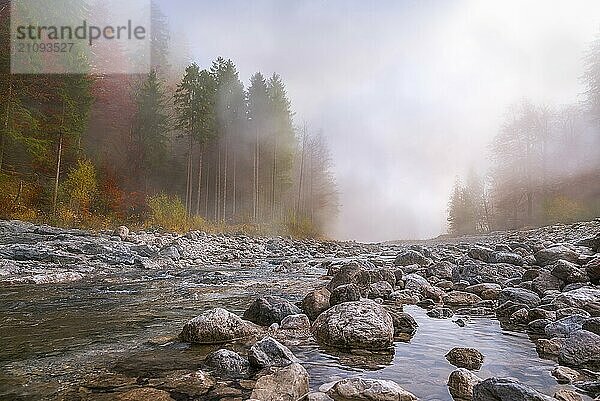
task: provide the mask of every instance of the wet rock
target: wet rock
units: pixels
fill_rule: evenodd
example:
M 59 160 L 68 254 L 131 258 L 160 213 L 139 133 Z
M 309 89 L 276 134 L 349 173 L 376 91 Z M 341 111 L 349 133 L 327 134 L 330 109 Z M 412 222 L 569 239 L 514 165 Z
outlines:
M 547 319 L 537 319 L 530 321 L 527 326 L 527 331 L 534 334 L 541 335 L 546 335 L 546 326 L 547 326 L 552 323 L 552 321 Z
M 510 315 L 509 321 L 513 324 L 527 324 L 529 321 L 529 310 L 526 308 L 521 308 L 516 311 Z
M 175 372 L 164 378 L 151 380 L 149 384 L 164 390 L 175 391 L 186 394 L 193 397 L 201 396 L 207 393 L 215 384 L 215 380 L 211 377 L 202 371 L 196 371 L 194 372 Z M 144 400 L 149 399 L 153 400 L 152 396 L 148 398 L 144 398 Z
M 592 369 L 596 369 L 600 368 L 600 336 L 591 332 L 584 330 L 580 330 L 573 333 L 568 337 L 563 340 L 559 353 L 559 362 L 569 366 L 584 367 Z
M 473 387 L 483 380 L 467 369 L 463 368 L 456 369 L 449 376 L 447 384 L 451 395 L 455 401 L 469 401 L 473 399 Z
M 169 393 L 165 391 L 152 388 L 136 388 L 120 394 L 116 395 L 116 399 L 120 401 L 145 401 L 149 400 L 158 401 L 174 401 L 174 399 L 170 397 Z
M 403 312 L 393 311 L 387 310 L 393 320 L 394 332 L 394 337 L 407 338 L 412 337 L 415 333 L 418 327 L 418 325 L 412 316 L 407 313 Z
M 121 238 L 121 240 L 126 240 L 129 235 L 129 229 L 125 226 L 119 226 L 114 232 L 113 234 Z
M 429 317 L 438 319 L 451 318 L 454 314 L 454 312 L 449 308 L 441 307 L 437 307 L 430 310 L 426 313 Z
M 332 401 L 334 400 L 325 393 L 319 392 L 313 392 L 308 394 L 300 401 Z
M 415 273 L 412 273 L 405 276 L 404 279 L 405 285 L 404 289 L 413 292 L 417 294 L 425 295 L 426 291 L 432 286 L 427 280 L 427 279 L 420 275 Z
M 350 264 L 342 266 L 338 273 L 334 275 L 327 288 L 331 293 L 336 288 L 342 285 L 349 284 L 355 284 L 359 289 L 361 296 L 365 297 L 368 295 L 369 287 L 371 283 L 371 275 L 367 270 L 357 264 Z
M 579 254 L 563 245 L 554 245 L 554 246 L 537 251 L 534 256 L 536 260 L 539 265 L 544 266 L 552 264 L 562 259 L 563 260 L 571 262 L 578 262 Z
M 593 318 L 589 318 L 585 320 L 582 324 L 582 329 L 586 330 L 595 334 L 600 335 L 600 317 L 595 317 Z
M 565 389 L 559 389 L 556 393 L 555 391 L 553 398 L 560 401 L 583 401 L 582 397 L 578 394 L 573 391 Z
M 552 401 L 552 398 L 522 384 L 515 379 L 509 378 L 499 378 L 493 377 L 482 381 L 474 386 L 473 393 L 473 401 Z
M 476 245 L 469 250 L 469 251 L 468 255 L 473 258 L 484 262 L 489 262 L 491 263 L 493 259 L 494 251 L 493 249 L 487 247 Z
M 600 257 L 596 257 L 590 261 L 585 265 L 585 270 L 587 275 L 592 283 L 597 285 L 600 284 Z
M 577 315 L 573 315 L 575 316 L 566 317 L 556 321 L 549 324 L 545 327 L 545 335 L 551 338 L 554 337 L 567 337 L 578 330 L 582 329 L 582 324 L 585 319 L 583 316 Z
M 409 290 L 401 290 L 399 291 L 395 291 L 389 296 L 389 300 L 397 304 L 402 304 L 411 305 L 416 304 L 420 300 L 419 296 L 413 294 L 413 292 Z
M 231 377 L 235 377 L 242 376 L 248 373 L 248 369 L 250 365 L 248 360 L 235 352 L 225 349 L 220 349 L 207 356 L 205 362 L 208 366 L 216 371 L 221 375 Z
M 600 396 L 600 383 L 599 379 L 594 381 L 589 381 L 579 382 L 575 383 L 575 386 L 588 394 L 593 397 L 596 397 L 596 401 Z
M 446 359 L 453 365 L 457 367 L 472 370 L 476 370 L 480 369 L 482 365 L 484 360 L 484 356 L 477 350 L 473 348 L 468 348 L 456 347 L 451 350 L 445 355 Z
M 470 306 L 482 301 L 480 297 L 475 294 L 467 292 L 459 291 L 453 291 L 443 296 L 443 303 L 450 306 Z
M 586 272 L 580 268 L 574 263 L 569 262 L 564 260 L 559 260 L 552 266 L 551 271 L 552 275 L 567 283 L 587 282 L 588 278 Z
M 256 299 L 244 313 L 243 318 L 262 326 L 268 326 L 274 323 L 280 324 L 283 318 L 289 315 L 301 314 L 301 310 L 297 306 L 282 298 L 271 296 L 267 296 Z
M 429 266 L 432 262 L 432 260 L 426 257 L 421 253 L 417 251 L 413 250 L 408 250 L 401 253 L 395 258 L 394 263 L 397 266 L 406 266 L 415 264 L 421 266 Z
M 372 301 L 355 301 L 336 305 L 321 314 L 313 324 L 311 331 L 316 338 L 319 344 L 339 348 L 355 348 L 372 350 L 385 349 L 393 345 L 394 327 L 392 317 L 383 307 Z
M 302 311 L 308 316 L 310 320 L 315 320 L 319 314 L 330 308 L 330 291 L 326 288 L 322 288 L 312 291 L 306 295 L 301 304 Z
M 568 307 L 570 308 L 565 308 L 559 309 L 555 312 L 556 318 L 557 319 L 561 319 L 563 318 L 572 316 L 577 315 L 581 316 L 585 318 L 591 318 L 590 314 L 586 311 L 582 309 L 578 308 Z
M 417 397 L 404 389 L 396 383 L 392 381 L 361 378 L 352 378 L 338 381 L 327 391 L 327 395 L 336 401 L 416 401 Z
M 214 344 L 230 342 L 235 340 L 249 337 L 258 333 L 258 328 L 250 322 L 245 321 L 238 316 L 221 308 L 214 308 L 192 319 L 185 324 L 180 335 L 181 340 L 187 342 L 205 344 Z
M 558 356 L 560 352 L 560 349 L 562 345 L 562 340 L 557 338 L 549 339 L 542 339 L 544 338 L 536 340 L 536 349 L 539 354 L 543 355 Z
M 485 291 L 492 290 L 500 292 L 502 288 L 499 284 L 491 283 L 481 283 L 479 284 L 471 285 L 465 288 L 464 291 L 472 293 L 481 296 Z
M 310 329 L 311 324 L 309 319 L 307 315 L 303 314 L 299 314 L 297 315 L 288 315 L 282 320 L 280 328 L 286 330 L 306 330 Z
M 251 366 L 259 368 L 274 367 L 285 367 L 297 361 L 297 360 L 291 351 L 281 343 L 271 337 L 267 336 L 254 344 L 250 349 L 248 353 L 248 359 Z
M 387 299 L 394 290 L 392 286 L 386 281 L 380 281 L 369 285 L 369 298 L 378 298 Z
M 509 252 L 499 252 L 494 254 L 494 263 L 502 263 L 509 264 L 517 266 L 524 266 L 525 262 L 524 258 L 520 255 L 515 253 Z
M 580 379 L 580 374 L 576 370 L 563 366 L 558 366 L 553 369 L 551 373 L 556 379 L 559 384 L 567 384 L 571 383 Z
M 336 287 L 331 293 L 330 301 L 331 307 L 345 302 L 359 301 L 361 297 L 360 290 L 357 285 L 353 284 L 346 284 Z
M 594 316 L 589 310 L 592 305 L 600 303 L 600 289 L 588 287 L 584 287 L 564 292 L 556 296 L 552 303 L 559 309 L 569 307 L 576 307 L 587 311 Z
M 521 304 L 525 305 L 529 308 L 533 308 L 539 305 L 541 301 L 540 297 L 535 293 L 526 289 L 510 287 L 502 290 L 498 300 L 500 304 L 510 301 Z
M 262 371 L 251 394 L 251 399 L 263 401 L 297 401 L 309 392 L 309 379 L 308 374 L 302 365 L 294 363 L 285 367 L 272 367 Z
M 565 283 L 560 279 L 549 272 L 544 270 L 541 270 L 535 279 L 532 280 L 531 284 L 532 290 L 536 292 L 538 295 L 543 296 L 547 291 L 552 290 L 559 290 L 563 287 Z
M 427 268 L 427 272 L 428 276 L 433 276 L 437 277 L 441 279 L 452 279 L 452 276 L 455 265 L 449 262 L 445 261 L 441 261 L 431 265 Z

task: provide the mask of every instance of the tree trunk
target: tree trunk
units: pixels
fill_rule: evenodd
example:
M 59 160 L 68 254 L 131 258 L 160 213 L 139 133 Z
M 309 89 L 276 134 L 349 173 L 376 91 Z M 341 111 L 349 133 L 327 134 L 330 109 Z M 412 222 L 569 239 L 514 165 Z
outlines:
M 202 146 L 199 153 L 198 174 L 198 185 L 197 196 L 196 209 L 195 214 L 198 215 L 200 214 L 201 188 L 202 182 L 202 168 L 203 160 L 204 146 Z
M 254 167 L 253 174 L 254 172 L 253 181 L 253 220 L 256 224 L 258 220 L 258 213 L 259 191 L 259 139 L 258 128 L 255 128 L 256 132 L 255 138 L 254 155 Z
M 63 136 L 61 132 L 59 139 L 57 157 L 56 172 L 55 176 L 54 189 L 52 206 L 53 214 L 56 215 L 57 200 L 58 196 L 59 181 L 61 165 L 62 151 Z
M 206 175 L 205 182 L 205 211 L 204 215 L 207 220 L 209 218 L 208 215 L 209 193 L 209 187 L 210 167 L 210 159 L 209 159 L 207 164 L 206 165 L 206 172 L 205 177 Z
M 217 170 L 215 176 L 215 202 L 214 215 L 214 219 L 217 223 L 220 219 L 220 204 L 219 200 L 220 196 L 221 162 L 221 154 L 220 147 L 217 143 Z
M 237 207 L 236 203 L 237 199 L 236 186 L 236 153 L 234 148 L 233 155 L 233 162 L 232 169 L 233 167 L 232 176 L 232 217 L 235 222 L 237 211 Z
M 227 202 L 228 168 L 228 163 L 229 141 L 227 137 L 225 140 L 225 144 L 224 167 L 224 177 L 223 179 L 224 183 L 223 188 L 223 203 L 222 208 L 223 206 L 222 219 L 225 221 L 227 218 L 226 208 Z
M 273 150 L 272 172 L 271 193 L 271 221 L 274 222 L 275 220 L 275 188 L 276 178 L 277 162 L 276 158 L 277 152 L 277 140 L 276 135 L 274 139 Z
M 189 138 L 189 145 L 188 150 L 187 169 L 186 190 L 185 205 L 187 215 L 191 214 L 191 199 L 192 175 L 192 136 L 190 133 Z
M 304 166 L 304 161 L 306 142 L 306 124 L 303 130 L 303 138 L 302 143 L 301 158 L 299 178 L 299 183 L 297 200 L 296 215 L 296 221 L 300 218 L 301 205 L 302 193 L 303 178 Z

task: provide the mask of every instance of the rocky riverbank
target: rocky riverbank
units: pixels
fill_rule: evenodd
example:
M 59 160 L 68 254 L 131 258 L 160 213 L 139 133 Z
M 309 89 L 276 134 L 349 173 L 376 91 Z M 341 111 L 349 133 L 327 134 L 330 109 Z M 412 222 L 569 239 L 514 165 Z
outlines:
M 469 324 L 470 319 L 497 319 L 507 333 L 526 333 L 539 356 L 558 362 L 550 372 L 560 386 L 552 392 L 509 377 L 485 377 L 480 372 L 487 360 L 485 354 L 467 344 L 425 357 L 457 367 L 448 376 L 446 392 L 456 400 L 579 400 L 600 397 L 600 221 L 416 243 L 361 244 L 350 242 L 297 241 L 285 238 L 253 238 L 242 235 L 209 235 L 194 231 L 182 236 L 147 232 L 131 233 L 123 227 L 111 232 L 92 233 L 14 222 L 0 222 L 0 285 L 9 288 L 24 285 L 39 287 L 81 283 L 135 272 L 200 272 L 216 265 L 224 272 L 211 278 L 216 286 L 228 269 L 268 270 L 273 277 L 312 277 L 302 294 L 263 295 L 248 302 L 237 314 L 238 307 L 205 308 L 175 332 L 164 331 L 164 337 L 154 340 L 158 346 L 211 347 L 194 370 L 170 369 L 151 377 L 106 373 L 67 389 L 68 399 L 179 400 L 197 399 L 218 400 L 250 399 L 265 400 L 423 400 L 421 393 L 407 390 L 403 378 L 388 380 L 349 374 L 315 388 L 306 363 L 290 349 L 305 345 L 344 360 L 350 365 L 369 365 L 372 371 L 394 363 L 394 347 L 401 343 L 411 346 L 410 340 L 421 330 L 410 310 L 415 304 L 434 320 L 451 322 L 459 329 Z

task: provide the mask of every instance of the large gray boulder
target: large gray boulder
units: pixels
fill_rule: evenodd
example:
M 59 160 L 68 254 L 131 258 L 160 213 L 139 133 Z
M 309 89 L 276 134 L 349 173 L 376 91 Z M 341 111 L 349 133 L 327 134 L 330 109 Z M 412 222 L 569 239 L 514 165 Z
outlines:
M 588 311 L 593 304 L 597 305 L 600 304 L 600 289 L 589 287 L 584 287 L 576 289 L 570 291 L 566 291 L 556 296 L 552 302 L 559 309 L 570 307 L 579 308 Z
M 304 313 L 308 316 L 310 320 L 315 320 L 323 311 L 327 310 L 330 306 L 330 291 L 326 288 L 323 288 L 312 291 L 306 295 L 301 304 L 301 307 Z
M 407 250 L 402 252 L 395 257 L 394 264 L 397 266 L 407 266 L 411 265 L 428 266 L 432 263 L 431 259 L 426 257 L 421 253 L 415 250 Z
M 321 314 L 314 323 L 311 330 L 319 344 L 327 346 L 348 349 L 357 349 L 380 350 L 389 348 L 393 344 L 394 330 L 393 320 L 389 313 L 380 305 L 372 301 L 360 301 L 348 302 L 336 305 Z
M 352 263 L 341 267 L 339 271 L 333 277 L 327 286 L 327 288 L 330 292 L 341 285 L 350 284 L 355 284 L 359 289 L 361 296 L 366 297 L 369 291 L 369 287 L 372 281 L 369 271 L 355 263 Z
M 563 260 L 559 260 L 554 264 L 552 265 L 551 272 L 552 275 L 567 283 L 587 282 L 589 279 L 585 270 L 581 269 L 577 264 Z
M 539 392 L 522 384 L 515 379 L 509 378 L 499 378 L 493 377 L 482 381 L 474 386 L 473 391 L 473 401 L 555 401 L 550 397 Z
M 600 335 L 584 330 L 578 330 L 562 341 L 559 353 L 559 362 L 566 365 L 576 367 L 581 367 L 593 369 L 600 369 Z
M 557 244 L 551 247 L 539 250 L 534 255 L 537 263 L 542 266 L 550 265 L 562 259 L 571 262 L 577 262 L 579 258 L 579 254 L 563 245 Z
M 261 372 L 250 397 L 251 399 L 263 401 L 296 401 L 300 399 L 309 392 L 309 379 L 308 374 L 302 365 L 294 363 L 284 367 L 273 367 L 265 369 Z
M 533 308 L 539 305 L 541 301 L 540 297 L 534 292 L 526 289 L 513 287 L 509 287 L 502 290 L 500 294 L 498 302 L 502 304 L 508 301 L 511 301 L 516 303 L 525 305 L 529 308 Z
M 286 316 L 291 315 L 301 314 L 302 312 L 297 306 L 282 298 L 273 296 L 267 296 L 256 299 L 244 313 L 243 318 L 262 326 L 269 326 L 274 323 L 280 324 L 281 322 Z
M 472 348 L 455 347 L 448 352 L 445 357 L 451 364 L 459 368 L 463 368 L 471 370 L 479 370 L 484 362 L 484 355 L 476 349 Z
M 352 284 L 352 283 L 339 286 L 332 290 L 330 298 L 330 305 L 333 306 L 346 302 L 359 301 L 361 297 L 360 290 L 356 284 Z
M 483 380 L 467 369 L 463 368 L 452 371 L 450 375 L 447 383 L 449 391 L 455 401 L 471 401 L 473 398 L 473 387 Z
M 242 376 L 248 373 L 248 370 L 250 365 L 248 360 L 233 351 L 225 349 L 220 349 L 206 356 L 205 362 L 208 366 L 216 371 L 223 376 L 235 377 Z
M 546 336 L 550 338 L 557 337 L 568 337 L 573 333 L 581 329 L 582 325 L 586 318 L 580 315 L 575 315 L 562 318 L 545 326 L 544 331 Z
M 392 381 L 361 378 L 351 378 L 338 381 L 327 391 L 327 395 L 336 401 L 416 401 L 417 397 L 404 389 L 399 385 Z
M 216 344 L 230 342 L 235 340 L 247 338 L 258 333 L 260 328 L 250 322 L 246 321 L 222 308 L 215 308 L 203 313 L 187 322 L 184 326 L 180 335 L 181 340 L 187 342 L 203 344 Z
M 258 368 L 275 367 L 282 367 L 290 365 L 297 361 L 292 352 L 285 346 L 271 337 L 267 336 L 254 344 L 250 349 L 248 353 L 248 358 L 251 365 Z

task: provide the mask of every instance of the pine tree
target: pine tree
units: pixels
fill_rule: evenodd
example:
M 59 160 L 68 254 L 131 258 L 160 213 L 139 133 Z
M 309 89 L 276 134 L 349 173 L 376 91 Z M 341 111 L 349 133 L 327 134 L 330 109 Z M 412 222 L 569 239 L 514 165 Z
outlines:
M 166 148 L 171 127 L 170 118 L 166 111 L 167 105 L 167 98 L 163 84 L 156 71 L 152 70 L 138 88 L 136 95 L 136 103 L 137 107 L 133 131 L 133 141 L 134 147 L 131 156 L 138 173 L 142 176 L 145 192 L 149 192 L 149 177 L 153 174 L 159 173 L 166 160 Z

